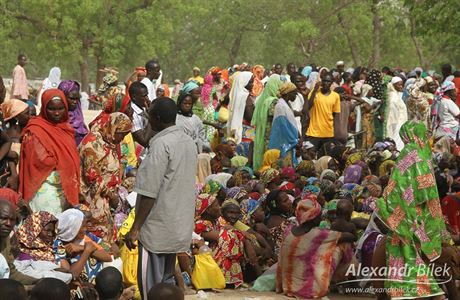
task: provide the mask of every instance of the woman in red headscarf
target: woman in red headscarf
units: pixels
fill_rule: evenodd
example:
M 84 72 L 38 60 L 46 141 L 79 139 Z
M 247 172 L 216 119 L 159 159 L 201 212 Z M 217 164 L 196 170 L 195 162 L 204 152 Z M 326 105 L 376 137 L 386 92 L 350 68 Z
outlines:
M 106 123 L 109 121 L 110 114 L 116 112 L 120 112 L 126 114 L 131 119 L 133 115 L 133 110 L 132 110 L 130 97 L 127 95 L 125 95 L 119 91 L 118 91 L 103 99 L 103 111 L 91 122 L 89 124 L 90 131 L 96 132 L 99 131 L 101 124 Z
M 31 119 L 23 131 L 20 160 L 20 192 L 28 203 L 33 211 L 47 211 L 55 215 L 63 211 L 69 206 L 73 206 L 79 203 L 80 173 L 80 161 L 74 136 L 74 130 L 68 121 L 68 104 L 64 93 L 57 89 L 50 89 L 43 92 L 41 110 L 39 116 Z

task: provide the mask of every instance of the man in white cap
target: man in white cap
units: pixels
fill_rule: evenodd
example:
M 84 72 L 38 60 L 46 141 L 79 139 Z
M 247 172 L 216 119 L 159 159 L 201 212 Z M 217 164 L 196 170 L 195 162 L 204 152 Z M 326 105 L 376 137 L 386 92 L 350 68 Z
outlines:
M 344 61 L 337 61 L 336 66 L 337 70 L 340 74 L 341 76 L 345 71 L 345 66 Z

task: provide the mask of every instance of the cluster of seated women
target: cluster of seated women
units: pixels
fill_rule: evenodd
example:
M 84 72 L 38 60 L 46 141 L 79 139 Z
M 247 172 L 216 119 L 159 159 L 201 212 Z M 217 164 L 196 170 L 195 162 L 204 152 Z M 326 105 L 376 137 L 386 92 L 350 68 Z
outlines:
M 440 140 L 434 146 L 434 152 L 424 152 L 427 160 L 414 160 L 415 151 L 423 150 L 426 128 L 419 123 L 410 121 L 403 126 L 401 133 L 407 149 L 399 152 L 394 141 L 390 139 L 375 143 L 369 150 L 358 150 L 331 143 L 324 148 L 326 155 L 313 159 L 317 155 L 307 142 L 301 152 L 300 162 L 295 168 L 286 164 L 286 160 L 280 157 L 280 150 L 273 149 L 265 152 L 262 167 L 255 171 L 246 165 L 248 160 L 237 151 L 234 140 L 218 145 L 212 158 L 207 152 L 199 155 L 194 239 L 189 253 L 179 254 L 180 269 L 189 276 L 198 275 L 195 268 L 202 263 L 193 256 L 201 253 L 209 247 L 213 258 L 223 274 L 227 289 L 250 285 L 256 291 L 275 291 L 300 298 L 316 298 L 325 296 L 332 290 L 345 291 L 343 282 L 349 280 L 360 280 L 351 286 L 365 287 L 371 284 L 369 274 L 350 274 L 349 270 L 366 267 L 392 265 L 385 257 L 385 252 L 407 263 L 416 256 L 415 252 L 396 255 L 393 248 L 386 243 L 390 236 L 403 235 L 394 226 L 397 210 L 394 206 L 403 205 L 392 198 L 398 192 L 397 201 L 407 200 L 407 190 L 418 190 L 435 188 L 430 195 L 413 193 L 415 198 L 421 202 L 416 208 L 407 207 L 404 212 L 413 232 L 413 222 L 421 222 L 432 229 L 426 233 L 428 243 L 437 243 L 440 235 L 446 234 L 445 227 L 450 231 L 443 240 L 441 258 L 434 262 L 448 261 L 452 271 L 458 269 L 459 255 L 454 245 L 458 238 L 459 218 L 458 197 L 453 194 L 459 185 L 451 175 L 457 172 L 458 155 L 446 154 L 447 149 L 460 149 L 454 141 Z M 427 290 L 420 290 L 415 296 L 438 296 L 444 292 L 451 297 L 456 295 L 455 287 L 432 284 Z M 441 213 L 440 199 L 444 199 L 442 208 L 449 220 L 445 223 Z M 420 176 L 430 177 L 431 183 L 420 182 Z M 426 218 L 423 212 L 426 203 L 431 214 Z M 219 173 L 212 172 L 218 165 Z M 420 170 L 425 170 L 424 176 L 419 174 Z M 427 164 L 426 170 L 419 164 Z M 392 245 L 397 248 L 393 237 Z

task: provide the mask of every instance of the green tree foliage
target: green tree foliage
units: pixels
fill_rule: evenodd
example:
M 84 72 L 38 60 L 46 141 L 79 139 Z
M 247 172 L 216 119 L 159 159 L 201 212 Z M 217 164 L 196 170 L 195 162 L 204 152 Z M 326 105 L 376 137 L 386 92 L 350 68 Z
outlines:
M 435 69 L 443 62 L 449 61 L 454 64 L 460 59 L 460 52 L 458 48 L 460 25 L 456 21 L 460 15 L 460 2 L 453 0 L 444 1 L 428 0 L 257 0 L 253 1 L 239 0 L 214 1 L 204 0 L 133 0 L 127 1 L 102 0 L 0 0 L 0 38 L 2 42 L 0 49 L 0 73 L 4 76 L 9 76 L 19 53 L 27 53 L 30 63 L 27 68 L 30 77 L 44 78 L 52 66 L 60 66 L 63 72 L 62 78 L 73 78 L 81 80 L 86 90 L 89 82 L 100 81 L 101 77 L 99 70 L 107 66 L 117 67 L 120 71 L 120 79 L 124 80 L 134 67 L 143 65 L 150 58 L 160 58 L 167 82 L 176 78 L 187 79 L 193 66 L 198 66 L 204 71 L 213 65 L 226 66 L 242 62 L 259 63 L 269 67 L 275 63 L 295 62 L 299 66 L 314 62 L 319 65 L 333 66 L 336 60 L 345 60 L 348 65 L 400 66 L 404 68 L 411 68 L 418 65 Z

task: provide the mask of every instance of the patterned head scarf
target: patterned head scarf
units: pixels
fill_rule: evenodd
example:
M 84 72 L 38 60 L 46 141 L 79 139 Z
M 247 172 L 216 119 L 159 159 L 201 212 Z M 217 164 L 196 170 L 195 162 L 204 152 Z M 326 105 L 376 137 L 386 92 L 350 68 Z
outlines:
M 128 116 L 121 112 L 111 113 L 107 122 L 101 125 L 100 132 L 102 136 L 106 142 L 112 143 L 113 140 L 116 133 L 129 133 L 132 127 L 132 123 Z
M 3 118 L 5 122 L 10 120 L 14 118 L 26 110 L 30 109 L 29 108 L 28 104 L 21 100 L 13 99 L 11 99 L 1 104 L 1 109 L 3 116 Z
M 81 140 L 88 132 L 85 122 L 81 106 L 80 98 L 76 103 L 76 107 L 73 111 L 69 111 L 69 122 L 75 130 L 77 134 L 81 136 L 77 140 L 77 146 Z M 80 92 L 80 85 L 78 82 L 71 80 L 65 80 L 60 83 L 58 87 L 59 90 L 63 91 L 66 97 L 72 92 Z
M 346 167 L 350 166 L 356 163 L 357 161 L 362 160 L 363 160 L 363 156 L 362 152 L 356 152 L 349 155 L 345 164 L 345 168 Z
M 244 199 L 240 204 L 241 215 L 240 218 L 241 222 L 245 223 L 245 224 L 249 225 L 252 214 L 256 211 L 260 204 L 257 200 L 251 199 Z
M 321 214 L 321 208 L 320 204 L 316 201 L 311 199 L 302 199 L 298 204 L 295 211 L 295 215 L 298 223 L 301 224 L 305 223 L 314 219 Z
M 288 179 L 289 181 L 294 182 L 296 179 L 297 178 L 295 169 L 292 167 L 286 167 L 281 170 L 281 174 L 283 177 Z
M 120 112 L 125 112 L 127 107 L 130 103 L 130 99 L 129 96 L 127 96 L 120 92 L 116 92 L 108 96 L 103 98 L 103 103 L 104 111 L 107 113 Z
M 233 187 L 227 190 L 227 198 L 230 198 L 235 200 L 239 202 L 245 197 L 247 197 L 248 193 L 244 188 L 240 187 Z
M 35 260 L 54 261 L 54 255 L 52 249 L 52 245 L 47 245 L 44 241 L 40 239 L 39 235 L 47 224 L 51 222 L 57 222 L 57 220 L 51 213 L 43 211 L 39 211 L 32 214 L 27 217 L 18 232 L 19 247 L 22 252 L 30 256 Z
M 297 88 L 294 83 L 289 82 L 285 82 L 287 83 L 283 83 L 279 89 L 277 95 L 279 98 L 283 97 L 292 92 L 296 90 Z
M 305 161 L 300 162 L 298 166 L 296 167 L 296 171 L 299 175 L 308 177 L 311 176 L 315 175 L 316 172 L 314 163 L 311 161 L 303 160 Z
M 351 165 L 346 168 L 344 172 L 344 183 L 354 183 L 359 184 L 361 179 L 362 173 L 362 167 L 358 165 Z
M 214 180 L 208 180 L 207 182 L 202 189 L 201 192 L 202 193 L 211 195 L 216 196 L 223 187 L 220 183 Z
M 221 207 L 223 209 L 224 209 L 230 206 L 235 206 L 239 208 L 240 208 L 240 204 L 234 199 L 229 199 L 225 201 L 224 201 Z
M 278 170 L 271 168 L 270 168 L 261 173 L 260 179 L 263 184 L 267 185 L 275 180 L 279 178 L 280 174 Z
M 384 96 L 384 87 L 382 81 L 382 75 L 380 71 L 375 69 L 372 69 L 369 73 L 365 82 L 365 83 L 370 85 L 372 87 L 374 94 L 375 99 L 383 100 Z
M 195 220 L 196 220 L 200 219 L 202 214 L 207 210 L 207 208 L 211 206 L 216 199 L 215 195 L 211 195 L 206 193 L 201 193 L 197 198 L 195 204 Z
M 199 88 L 199 87 L 198 83 L 194 80 L 189 80 L 191 81 L 186 82 L 182 88 L 181 87 L 180 93 L 183 94 L 191 94 L 191 93 L 194 89 Z
M 336 187 L 335 186 L 334 182 L 331 181 L 326 179 L 323 179 L 321 182 L 320 187 L 322 194 L 327 195 L 331 195 L 335 194 Z
M 262 65 L 256 65 L 252 68 L 252 72 L 254 77 L 254 82 L 251 94 L 256 97 L 260 95 L 264 87 L 262 81 L 261 81 L 263 78 L 265 69 L 264 68 Z
M 329 181 L 336 182 L 337 180 L 337 175 L 333 170 L 327 169 L 321 173 L 320 180 L 322 181 L 324 179 L 331 180 Z

